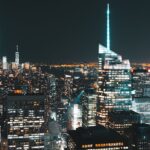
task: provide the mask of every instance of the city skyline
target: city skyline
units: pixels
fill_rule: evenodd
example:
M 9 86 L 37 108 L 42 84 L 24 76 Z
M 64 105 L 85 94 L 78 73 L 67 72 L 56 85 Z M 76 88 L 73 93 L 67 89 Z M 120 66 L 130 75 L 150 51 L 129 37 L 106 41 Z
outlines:
M 146 1 L 142 4 L 141 8 L 141 3 L 134 0 L 132 2 L 128 0 L 121 2 L 118 0 L 114 1 L 110 0 L 105 2 L 101 0 L 92 2 L 85 1 L 79 2 L 80 1 L 52 2 L 42 2 L 36 1 L 36 3 L 32 2 L 29 3 L 24 1 L 20 2 L 16 0 L 12 2 L 1 2 L 1 6 L 0 17 L 1 21 L 0 26 L 0 42 L 1 56 L 8 56 L 8 61 L 11 60 L 13 61 L 16 43 L 19 45 L 20 59 L 22 62 L 26 61 L 52 63 L 62 63 L 85 62 L 93 61 L 97 62 L 98 46 L 99 43 L 106 46 L 106 6 L 109 1 L 110 5 L 110 40 L 111 38 L 110 47 L 111 49 L 129 59 L 133 62 L 149 62 L 148 54 L 149 44 L 149 26 L 150 22 L 148 19 L 149 12 L 148 7 L 150 2 Z
M 4 22 L 0 23 L 0 39 L 1 47 L 5 47 L 5 51 L 0 51 L 0 91 L 0 150 L 7 150 L 90 150 L 115 150 L 119 149 L 126 150 L 150 150 L 150 63 L 137 63 L 141 60 L 147 61 L 145 57 L 145 51 L 138 51 L 141 47 L 135 48 L 141 44 L 144 48 L 142 40 L 146 40 L 142 37 L 138 37 L 139 34 L 144 32 L 139 30 L 142 26 L 136 20 L 141 21 L 139 15 L 136 11 L 138 3 L 136 5 L 135 13 L 134 17 L 130 14 L 134 13 L 129 8 L 135 8 L 125 1 L 120 4 L 118 0 L 114 1 L 109 1 L 95 0 L 94 2 L 72 1 L 66 3 L 54 1 L 30 3 L 17 1 L 11 2 L 0 2 L 1 9 L 0 17 Z M 131 26 L 133 20 L 136 25 L 132 30 Z M 141 43 L 133 43 L 141 38 Z M 135 40 L 133 37 L 134 31 L 139 31 L 134 34 Z M 134 46 L 132 51 L 128 50 Z M 140 12 L 145 12 L 142 8 Z M 123 51 L 126 46 L 127 50 Z M 117 8 L 125 8 L 120 10 Z M 135 63 L 131 64 L 135 59 Z

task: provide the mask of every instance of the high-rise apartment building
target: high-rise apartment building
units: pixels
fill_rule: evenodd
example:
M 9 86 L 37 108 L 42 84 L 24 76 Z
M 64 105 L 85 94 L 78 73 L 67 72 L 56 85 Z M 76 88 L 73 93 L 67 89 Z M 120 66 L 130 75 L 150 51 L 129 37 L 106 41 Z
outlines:
M 98 99 L 97 118 L 97 123 L 100 124 L 105 125 L 108 120 L 108 112 L 114 110 L 129 110 L 131 106 L 131 102 L 132 98 L 131 93 L 131 81 L 130 64 L 129 60 L 122 60 L 122 57 L 116 53 L 111 50 L 110 51 L 109 28 L 109 5 L 107 5 L 107 47 L 105 47 L 101 45 L 99 45 L 99 53 L 98 57 L 99 67 L 99 75 L 98 82 L 99 86 L 98 95 Z

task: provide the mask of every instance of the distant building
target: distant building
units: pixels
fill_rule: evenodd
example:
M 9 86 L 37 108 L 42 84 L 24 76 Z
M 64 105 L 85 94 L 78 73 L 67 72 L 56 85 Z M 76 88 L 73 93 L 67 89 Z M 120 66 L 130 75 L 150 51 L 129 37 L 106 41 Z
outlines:
M 15 62 L 18 68 L 19 65 L 19 56 L 18 45 L 16 45 L 15 60 Z
M 29 70 L 30 68 L 30 64 L 31 63 L 28 62 L 24 63 L 24 68 L 25 70 Z
M 125 133 L 127 137 L 128 137 L 131 144 L 133 145 L 134 149 L 135 150 L 150 150 L 150 126 L 146 124 L 135 124 L 133 125 L 127 129 Z
M 8 68 L 7 57 L 5 56 L 3 56 L 2 59 L 2 66 L 3 70 L 9 69 Z
M 14 70 L 18 69 L 18 68 L 15 62 L 12 62 L 11 65 L 11 69 Z
M 124 130 L 130 127 L 131 126 L 133 125 L 131 124 L 140 123 L 141 119 L 140 114 L 137 113 L 133 111 L 126 111 L 122 110 L 124 111 L 113 111 L 108 113 L 108 127 L 113 129 L 119 133 L 122 134 L 124 134 Z
M 97 150 L 95 149 L 102 150 L 116 150 L 118 149 L 127 150 L 130 148 L 127 140 L 122 136 L 111 129 L 106 129 L 105 127 L 101 126 L 94 126 L 96 127 L 79 128 L 74 131 L 68 131 L 69 136 L 68 141 L 68 149 L 70 150 L 75 149 L 82 150 L 86 149 L 91 150 Z
M 8 149 L 11 150 L 22 149 L 26 150 L 31 149 L 43 150 L 44 148 L 44 133 L 46 128 L 44 122 L 45 124 L 44 111 L 44 101 L 45 97 L 41 95 L 27 95 L 25 96 L 8 96 L 5 105 L 5 113 L 7 117 L 6 120 L 6 130 L 8 142 Z

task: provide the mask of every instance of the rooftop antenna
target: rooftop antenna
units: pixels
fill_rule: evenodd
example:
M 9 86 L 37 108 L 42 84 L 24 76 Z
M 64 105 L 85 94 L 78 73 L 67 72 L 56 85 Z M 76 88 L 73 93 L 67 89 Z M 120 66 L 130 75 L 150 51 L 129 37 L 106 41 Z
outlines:
M 17 43 L 16 48 L 17 53 L 18 51 L 18 49 L 19 47 Z
M 110 48 L 110 15 L 109 17 L 110 14 L 109 3 L 107 5 L 107 49 L 109 52 Z

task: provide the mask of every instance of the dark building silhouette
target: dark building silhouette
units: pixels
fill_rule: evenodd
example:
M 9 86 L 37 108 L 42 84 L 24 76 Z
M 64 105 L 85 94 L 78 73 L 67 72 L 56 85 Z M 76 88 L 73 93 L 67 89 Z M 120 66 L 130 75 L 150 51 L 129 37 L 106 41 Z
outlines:
M 125 150 L 129 149 L 128 141 L 122 136 L 116 132 L 111 129 L 108 129 L 102 126 L 97 126 L 93 127 L 89 127 L 85 128 L 81 127 L 76 130 L 74 130 L 68 131 L 69 135 L 68 144 L 68 150 L 76 149 L 81 150 L 88 149 L 93 150 L 97 149 L 102 150 L 102 149 L 109 150 L 115 150 L 120 149 Z
M 150 125 L 144 124 L 133 124 L 132 126 L 128 128 L 125 132 L 125 134 L 129 139 L 129 140 L 134 147 L 134 150 L 150 150 Z
M 140 114 L 137 113 L 133 111 L 126 111 L 122 110 L 124 111 L 113 111 L 108 113 L 108 127 L 113 129 L 118 132 L 118 133 L 123 134 L 125 129 L 129 128 L 131 126 L 133 125 L 131 124 L 140 123 L 141 119 Z

